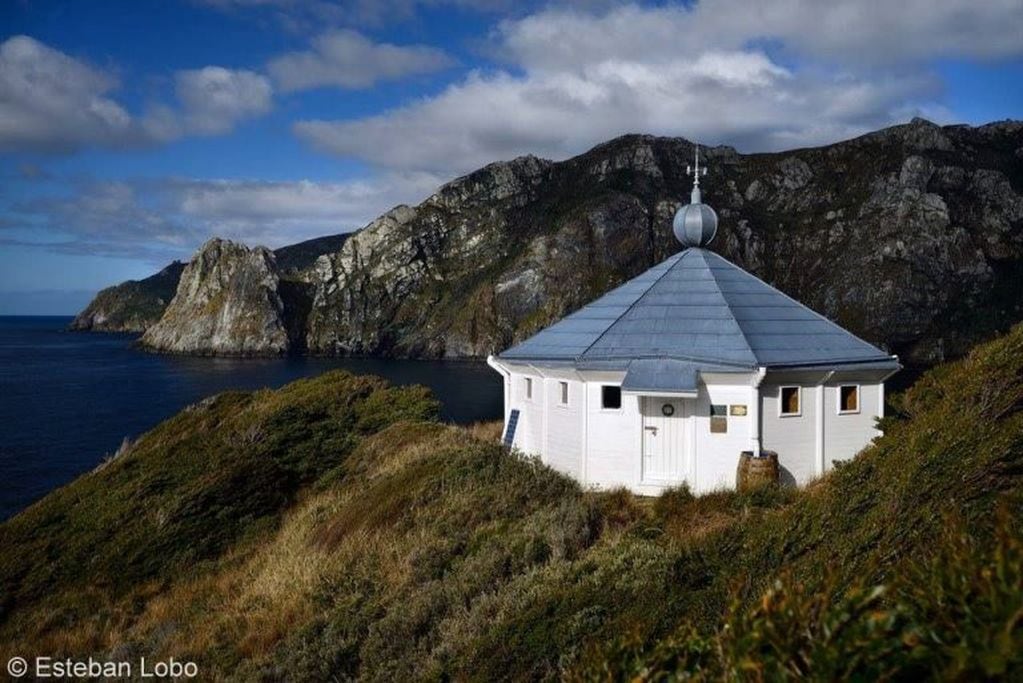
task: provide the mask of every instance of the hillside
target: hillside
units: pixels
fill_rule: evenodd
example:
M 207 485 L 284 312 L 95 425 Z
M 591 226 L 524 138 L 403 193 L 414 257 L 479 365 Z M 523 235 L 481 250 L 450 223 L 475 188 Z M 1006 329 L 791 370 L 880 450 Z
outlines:
M 180 277 L 185 265 L 175 261 L 156 274 L 138 281 L 129 281 L 101 290 L 89 305 L 75 317 L 70 326 L 72 330 L 115 332 L 141 332 L 158 321 L 175 294 Z
M 660 677 L 682 667 L 702 679 L 834 679 L 1019 678 L 1023 667 L 1023 326 L 957 361 L 932 371 L 897 400 L 899 415 L 885 419 L 885 436 L 850 463 L 803 491 L 767 489 L 694 498 L 683 490 L 644 500 L 623 492 L 590 493 L 533 461 L 502 451 L 493 428 L 463 429 L 434 422 L 437 406 L 422 389 L 390 389 L 379 380 L 332 373 L 272 391 L 226 394 L 194 406 L 140 438 L 115 459 L 0 525 L 0 651 L 54 655 L 167 656 L 199 662 L 203 676 L 237 680 L 340 680 Z
M 315 238 L 274 250 L 277 266 L 283 275 L 300 277 L 313 266 L 320 256 L 338 251 L 351 234 L 341 234 Z
M 70 325 L 70 329 L 80 331 L 121 332 L 144 332 L 160 320 L 175 295 L 186 264 L 176 261 L 155 274 L 140 281 L 129 281 L 101 290 L 87 307 L 77 315 Z M 274 250 L 276 272 L 280 275 L 278 284 L 283 296 L 287 296 L 289 288 L 301 287 L 301 283 L 310 277 L 310 270 L 320 256 L 337 251 L 350 235 L 343 234 L 315 238 Z
M 1023 122 L 1003 122 L 980 126 L 939 126 L 920 120 L 824 147 L 766 154 L 741 154 L 725 146 L 705 150 L 710 172 L 704 184 L 704 198 L 722 218 L 713 250 L 870 341 L 898 354 L 910 365 L 930 365 L 959 355 L 1023 317 Z M 280 278 L 291 352 L 441 357 L 480 356 L 503 349 L 677 251 L 669 226 L 674 211 L 689 195 L 690 181 L 684 173 L 694 147 L 685 139 L 632 135 L 612 140 L 574 158 L 555 163 L 530 156 L 494 164 L 445 185 L 418 207 L 397 206 L 321 257 L 298 279 Z M 234 341 L 239 348 L 260 346 L 261 340 Z

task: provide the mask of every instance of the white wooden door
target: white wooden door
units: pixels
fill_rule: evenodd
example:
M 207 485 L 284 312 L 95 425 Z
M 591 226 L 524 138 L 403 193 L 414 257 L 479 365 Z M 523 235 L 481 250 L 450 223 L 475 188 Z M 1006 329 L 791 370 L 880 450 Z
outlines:
M 643 468 L 642 477 L 644 481 L 662 482 L 681 481 L 684 477 L 684 422 L 681 401 L 654 397 L 644 397 L 643 416 Z

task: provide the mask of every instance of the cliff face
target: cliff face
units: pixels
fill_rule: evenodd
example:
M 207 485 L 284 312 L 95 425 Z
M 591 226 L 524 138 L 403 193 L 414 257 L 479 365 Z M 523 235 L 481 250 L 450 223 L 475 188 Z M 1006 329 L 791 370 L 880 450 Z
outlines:
M 481 356 L 506 348 L 679 250 L 669 227 L 675 209 L 689 197 L 690 181 L 684 174 L 694 150 L 687 140 L 634 135 L 615 139 L 575 158 L 556 163 L 529 157 L 493 164 L 446 185 L 418 207 L 398 206 L 298 273 L 286 273 L 278 288 L 291 349 L 320 354 L 364 354 L 445 357 Z M 978 127 L 937 125 L 915 121 L 827 147 L 745 156 L 726 146 L 704 150 L 710 169 L 703 196 L 720 214 L 719 235 L 710 248 L 865 338 L 899 354 L 910 363 L 932 364 L 1004 329 L 1023 316 L 1023 122 L 1004 122 Z M 161 322 L 161 336 L 173 335 L 177 326 L 189 330 L 189 349 L 217 353 L 219 348 L 274 349 L 260 339 L 201 340 L 186 315 L 177 314 Z M 302 248 L 304 267 L 313 252 Z
M 159 320 L 175 293 L 184 264 L 176 261 L 157 273 L 140 281 L 130 281 L 102 290 L 84 310 L 77 315 L 70 325 L 70 329 L 83 331 L 128 332 L 141 332 Z
M 274 253 L 262 247 L 252 248 L 226 240 L 214 239 L 205 244 L 183 271 L 175 296 L 158 323 L 150 327 L 142 337 L 141 344 L 154 350 L 182 353 L 236 355 L 278 355 L 289 350 L 282 298 L 278 292 L 280 285 Z
M 828 147 L 772 154 L 741 155 L 726 146 L 705 150 L 710 171 L 703 198 L 720 213 L 720 231 L 711 248 L 869 340 L 906 356 L 908 361 L 928 364 L 963 352 L 969 345 L 1020 318 L 1023 289 L 1023 124 L 1010 122 L 979 127 L 942 127 L 920 120 Z M 480 356 L 509 346 L 670 255 L 679 248 L 671 235 L 670 220 L 691 186 L 684 172 L 693 155 L 692 143 L 679 139 L 627 135 L 559 164 L 528 157 L 492 165 L 449 184 L 417 208 L 399 207 L 366 227 L 333 255 L 319 258 L 308 330 L 308 348 L 321 353 L 373 353 L 438 356 Z

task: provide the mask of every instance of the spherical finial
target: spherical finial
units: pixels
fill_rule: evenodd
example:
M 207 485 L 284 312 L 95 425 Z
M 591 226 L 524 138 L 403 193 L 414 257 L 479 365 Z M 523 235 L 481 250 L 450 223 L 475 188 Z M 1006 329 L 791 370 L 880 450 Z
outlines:
M 699 165 L 699 149 L 697 145 L 695 153 L 695 167 L 687 167 L 687 174 L 694 175 L 694 184 L 691 196 L 691 203 L 680 207 L 674 216 L 673 225 L 673 231 L 675 236 L 684 247 L 705 247 L 713 240 L 716 234 L 718 221 L 716 213 L 710 206 L 703 204 L 699 184 L 700 174 L 706 175 L 706 168 Z
M 716 212 L 708 205 L 698 202 L 684 205 L 677 210 L 673 222 L 673 231 L 675 236 L 684 247 L 704 247 L 710 244 L 716 235 L 718 220 Z

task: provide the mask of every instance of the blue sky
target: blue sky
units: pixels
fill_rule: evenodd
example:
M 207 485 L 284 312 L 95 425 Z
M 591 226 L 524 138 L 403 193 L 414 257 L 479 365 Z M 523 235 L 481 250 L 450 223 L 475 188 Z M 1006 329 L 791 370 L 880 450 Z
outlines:
M 95 2 L 13 0 L 0 4 L 0 314 L 73 313 L 101 287 L 150 274 L 172 259 L 184 259 L 213 234 L 274 247 L 320 235 L 355 230 L 395 204 L 421 202 L 441 183 L 494 160 L 530 153 L 560 160 L 627 131 L 665 134 L 754 151 L 829 143 L 921 115 L 940 122 L 981 123 L 1023 115 L 1023 4 L 1018 0 L 907 0 L 900 2 L 785 0 L 755 5 L 739 0 L 707 0 L 697 3 L 528 3 L 499 0 L 211 0 Z

